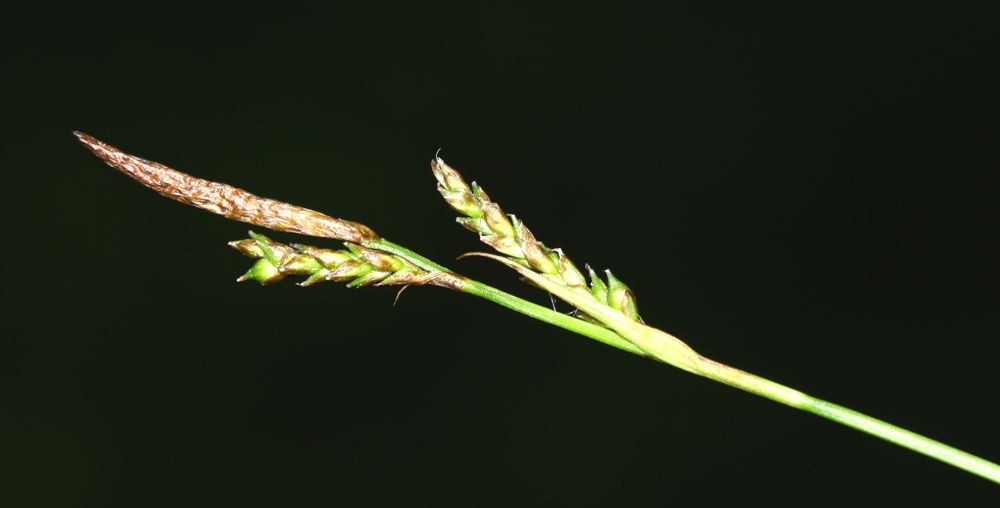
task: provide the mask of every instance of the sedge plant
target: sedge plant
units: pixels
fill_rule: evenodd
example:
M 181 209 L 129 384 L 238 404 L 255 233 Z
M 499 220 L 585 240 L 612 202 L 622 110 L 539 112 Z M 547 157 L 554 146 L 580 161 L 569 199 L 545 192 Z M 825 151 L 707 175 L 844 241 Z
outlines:
M 283 244 L 251 231 L 250 238 L 229 243 L 239 252 L 257 260 L 238 281 L 252 280 L 266 285 L 290 276 L 306 277 L 299 285 L 308 286 L 327 281 L 347 282 L 348 287 L 395 285 L 405 288 L 412 285 L 434 285 L 477 296 L 534 318 L 549 323 L 636 355 L 640 355 L 822 417 L 875 436 L 1000 484 L 1000 465 L 907 430 L 704 357 L 674 336 L 645 324 L 638 313 L 635 296 L 627 285 L 607 271 L 603 280 L 587 265 L 585 275 L 560 249 L 544 246 L 519 218 L 505 214 L 477 183 L 467 184 L 460 174 L 437 156 L 430 162 L 438 190 L 448 204 L 461 215 L 457 220 L 497 253 L 466 253 L 492 259 L 516 271 L 527 282 L 545 290 L 579 310 L 571 316 L 525 300 L 463 276 L 379 235 L 366 226 L 275 200 L 263 198 L 229 185 L 199 179 L 147 160 L 123 152 L 88 135 L 73 132 L 82 143 L 105 162 L 166 197 L 237 220 L 278 231 L 342 240 L 346 248 L 337 250 L 298 244 Z

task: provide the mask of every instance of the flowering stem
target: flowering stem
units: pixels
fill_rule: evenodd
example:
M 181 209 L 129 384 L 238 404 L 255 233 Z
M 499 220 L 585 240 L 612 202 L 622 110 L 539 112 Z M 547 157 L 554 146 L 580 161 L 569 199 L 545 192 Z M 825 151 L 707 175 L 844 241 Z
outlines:
M 364 225 L 335 218 L 294 205 L 260 197 L 234 187 L 195 178 L 155 162 L 132 156 L 82 133 L 74 133 L 80 141 L 104 161 L 166 197 L 234 219 L 272 229 L 346 241 L 349 250 L 337 252 L 305 246 L 282 246 L 251 232 L 252 239 L 230 243 L 246 255 L 261 259 L 241 280 L 276 281 L 287 275 L 312 275 L 303 285 L 322 280 L 350 281 L 351 286 L 395 284 L 433 284 L 473 294 L 529 316 L 638 355 L 653 358 L 692 373 L 807 411 L 939 460 L 1000 484 L 1000 469 L 998 465 L 936 441 L 704 357 L 672 335 L 644 324 L 637 316 L 631 291 L 608 273 L 607 287 L 591 272 L 591 288 L 588 292 L 578 269 L 557 249 L 547 249 L 512 215 L 509 223 L 500 209 L 477 185 L 467 186 L 459 175 L 438 158 L 432 163 L 443 197 L 466 217 L 459 222 L 482 235 L 480 239 L 511 258 L 478 253 L 509 266 L 531 282 L 575 306 L 587 317 L 600 325 L 522 300 L 485 284 L 461 276 L 420 255 L 384 239 Z
M 822 400 L 746 372 L 699 356 L 695 373 L 723 383 L 820 416 L 936 459 L 985 478 L 1000 484 L 1000 465 L 991 462 L 931 439 L 839 405 Z
M 636 322 L 622 313 L 601 305 L 506 258 L 489 254 L 475 254 L 496 260 L 514 269 L 530 281 L 592 316 L 638 347 L 649 356 L 687 371 L 823 417 L 918 452 L 1000 484 L 1000 465 L 988 461 L 931 439 L 835 404 L 810 396 L 777 383 L 703 357 L 677 338 L 661 330 Z
M 1000 484 L 1000 465 L 994 463 L 934 440 L 838 405 L 812 397 L 806 396 L 801 406 L 793 406 L 880 438 L 941 461 Z
M 465 277 L 464 283 L 460 290 L 465 293 L 480 297 L 536 319 L 594 339 L 625 351 L 643 356 L 646 354 L 638 347 L 611 330 L 527 301 L 483 283 Z M 365 247 L 400 256 L 428 271 L 437 271 L 452 272 L 448 269 L 406 248 L 382 238 L 362 242 Z
M 480 297 L 539 320 L 591 338 L 625 351 L 643 356 L 647 356 L 643 350 L 611 330 L 524 300 L 477 281 L 468 280 L 468 284 L 463 288 L 463 292 Z
M 489 300 L 526 315 L 600 341 L 626 351 L 660 360 L 688 371 L 725 384 L 828 419 L 931 457 L 1000 484 L 1000 465 L 993 463 L 937 441 L 841 406 L 831 403 L 735 368 L 714 361 L 699 355 L 671 335 L 628 319 L 620 320 L 612 314 L 612 320 L 618 328 L 616 332 L 526 301 L 477 281 L 467 279 L 462 291 Z M 367 247 L 398 255 L 427 270 L 451 271 L 405 248 L 381 238 L 365 243 Z M 573 301 L 572 292 L 550 282 L 548 289 L 561 297 L 566 296 Z M 603 315 L 599 308 L 584 308 L 589 301 L 580 297 L 576 304 L 599 319 Z M 533 281 L 542 285 L 546 279 L 537 276 Z M 524 269 L 519 271 L 526 276 L 535 272 Z

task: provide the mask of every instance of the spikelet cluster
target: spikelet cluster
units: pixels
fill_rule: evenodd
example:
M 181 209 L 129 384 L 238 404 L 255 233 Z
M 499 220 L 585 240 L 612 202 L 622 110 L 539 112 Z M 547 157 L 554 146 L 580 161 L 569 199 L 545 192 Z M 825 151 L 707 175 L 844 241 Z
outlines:
M 587 265 L 591 282 L 589 288 L 586 280 L 580 271 L 559 248 L 551 249 L 540 242 L 516 216 L 505 214 L 497 203 L 493 202 L 482 188 L 474 182 L 469 186 L 455 169 L 449 166 L 437 157 L 431 161 L 431 166 L 438 183 L 437 188 L 448 204 L 463 216 L 456 219 L 462 226 L 479 234 L 481 241 L 520 264 L 559 284 L 591 297 L 601 303 L 621 311 L 638 322 L 643 322 L 638 314 L 634 295 L 628 287 L 612 275 L 610 271 L 606 271 L 608 281 L 606 285 Z
M 425 270 L 402 258 L 347 242 L 347 250 L 332 250 L 297 244 L 285 245 L 250 231 L 251 238 L 228 243 L 244 255 L 258 260 L 238 281 L 252 280 L 265 284 L 277 282 L 288 276 L 307 276 L 306 280 L 298 285 L 307 286 L 326 281 L 348 282 L 348 287 L 361 287 L 375 285 L 417 285 L 430 284 L 455 288 L 455 284 L 461 282 L 457 276 L 442 272 Z

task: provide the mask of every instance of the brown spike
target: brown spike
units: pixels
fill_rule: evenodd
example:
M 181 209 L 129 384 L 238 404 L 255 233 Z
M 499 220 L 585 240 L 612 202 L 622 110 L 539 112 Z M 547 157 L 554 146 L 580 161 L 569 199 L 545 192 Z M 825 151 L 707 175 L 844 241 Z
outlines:
M 276 230 L 312 236 L 337 239 L 358 243 L 379 238 L 376 233 L 364 225 L 331 217 L 315 211 L 283 202 L 260 197 L 238 188 L 224 184 L 196 178 L 163 165 L 128 154 L 81 132 L 74 132 L 75 136 L 91 151 L 107 163 L 146 186 L 167 197 L 236 220 Z

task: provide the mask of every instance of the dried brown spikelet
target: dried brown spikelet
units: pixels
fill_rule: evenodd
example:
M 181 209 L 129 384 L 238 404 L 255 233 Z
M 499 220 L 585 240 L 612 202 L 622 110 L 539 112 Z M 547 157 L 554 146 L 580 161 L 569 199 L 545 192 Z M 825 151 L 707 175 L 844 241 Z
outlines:
M 236 220 L 276 230 L 311 236 L 337 239 L 357 243 L 377 239 L 378 235 L 368 227 L 361 224 L 331 217 L 316 211 L 274 200 L 257 196 L 241 189 L 224 184 L 196 178 L 163 165 L 128 154 L 81 132 L 73 132 L 75 136 L 89 149 L 107 163 L 146 186 L 167 197 Z

